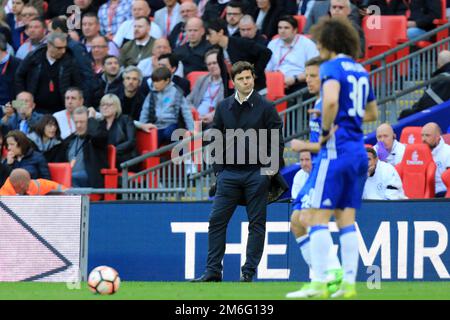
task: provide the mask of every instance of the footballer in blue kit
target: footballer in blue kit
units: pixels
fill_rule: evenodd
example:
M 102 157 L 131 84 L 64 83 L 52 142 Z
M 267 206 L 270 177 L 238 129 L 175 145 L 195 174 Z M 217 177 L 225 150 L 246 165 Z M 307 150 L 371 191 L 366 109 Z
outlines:
M 309 223 L 309 232 L 311 259 L 311 266 L 314 277 L 308 286 L 288 295 L 294 298 L 320 297 L 325 298 L 329 296 L 326 279 L 328 266 L 327 257 L 333 244 L 328 225 L 330 218 L 334 215 L 339 229 L 342 264 L 344 271 L 343 280 L 339 289 L 330 296 L 337 298 L 351 298 L 356 295 L 355 284 L 359 255 L 355 219 L 356 209 L 360 208 L 364 185 L 367 175 L 367 154 L 364 147 L 362 125 L 363 121 L 373 121 L 377 119 L 377 106 L 367 71 L 355 60 L 359 52 L 359 35 L 346 18 L 329 18 L 321 21 L 312 28 L 311 33 L 318 46 L 321 58 L 328 61 L 321 64 L 320 70 L 322 106 L 322 129 L 319 141 L 321 147 L 314 175 L 310 178 L 315 180 L 309 201 L 312 208 Z

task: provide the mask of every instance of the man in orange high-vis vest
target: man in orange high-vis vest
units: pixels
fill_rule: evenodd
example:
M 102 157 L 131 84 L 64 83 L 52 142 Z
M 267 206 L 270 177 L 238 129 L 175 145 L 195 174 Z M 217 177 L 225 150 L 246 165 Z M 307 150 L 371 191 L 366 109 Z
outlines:
M 64 186 L 53 181 L 44 179 L 31 179 L 30 175 L 27 170 L 21 169 L 14 169 L 0 190 L 0 196 L 28 195 L 30 196 L 37 195 L 46 195 L 51 192 L 56 194 L 59 193 L 63 193 L 67 188 Z

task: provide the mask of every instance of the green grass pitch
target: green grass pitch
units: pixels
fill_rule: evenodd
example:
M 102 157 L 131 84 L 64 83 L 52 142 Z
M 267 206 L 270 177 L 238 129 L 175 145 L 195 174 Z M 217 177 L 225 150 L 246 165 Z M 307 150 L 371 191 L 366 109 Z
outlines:
M 122 282 L 120 290 L 116 294 L 109 296 L 101 296 L 90 293 L 86 283 L 82 283 L 80 289 L 69 289 L 65 283 L 40 283 L 34 282 L 0 283 L 0 300 L 32 300 L 36 299 L 43 300 L 126 300 L 130 299 L 135 300 L 275 300 L 284 299 L 286 292 L 298 290 L 301 284 L 297 282 L 265 282 L 243 283 L 234 282 L 212 283 L 166 282 Z M 381 282 L 381 289 L 368 289 L 365 283 L 357 283 L 358 299 L 365 300 L 417 299 L 450 300 L 450 282 Z

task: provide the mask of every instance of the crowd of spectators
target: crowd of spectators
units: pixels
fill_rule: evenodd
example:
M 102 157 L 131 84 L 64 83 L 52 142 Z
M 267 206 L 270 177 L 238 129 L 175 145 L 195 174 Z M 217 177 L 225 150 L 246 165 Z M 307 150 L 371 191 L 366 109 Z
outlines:
M 159 144 L 169 143 L 172 132 L 181 125 L 190 130 L 194 129 L 192 108 L 196 108 L 205 129 L 211 125 L 216 105 L 233 90 L 229 77 L 230 65 L 241 60 L 250 61 L 256 68 L 256 89 L 261 90 L 266 86 L 265 71 L 280 71 L 284 74 L 286 92 L 290 93 L 305 86 L 305 62 L 318 55 L 317 47 L 307 34 L 310 27 L 322 17 L 341 16 L 350 19 L 364 44 L 361 20 L 370 4 L 380 5 L 384 14 L 404 14 L 407 8 L 411 10 L 411 28 L 430 30 L 429 20 L 435 16 L 435 6 L 438 1 L 426 1 L 426 8 L 416 9 L 425 1 L 273 0 L 98 0 L 0 0 L 0 114 L 4 144 L 1 176 L 2 184 L 13 168 L 26 168 L 32 179 L 49 178 L 47 162 L 67 161 L 72 164 L 73 186 L 102 187 L 100 169 L 106 167 L 107 144 L 116 145 L 118 164 L 136 156 L 135 131 L 157 129 Z M 193 71 L 205 72 L 192 87 L 186 78 Z M 307 17 L 307 23 L 301 35 L 296 15 Z M 386 143 L 386 150 L 394 157 L 395 144 Z M 411 30 L 411 34 L 417 34 L 417 30 Z

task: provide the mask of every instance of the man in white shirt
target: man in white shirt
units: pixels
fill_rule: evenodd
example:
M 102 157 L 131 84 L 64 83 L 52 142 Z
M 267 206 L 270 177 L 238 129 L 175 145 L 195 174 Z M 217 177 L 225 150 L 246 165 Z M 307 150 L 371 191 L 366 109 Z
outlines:
M 447 189 L 445 185 L 442 180 L 442 175 L 444 171 L 450 168 L 450 146 L 445 143 L 441 136 L 441 130 L 438 124 L 431 122 L 423 126 L 422 131 L 422 142 L 428 145 L 432 152 L 433 159 L 436 164 L 435 183 L 435 197 L 444 197 Z
M 126 41 L 134 40 L 134 32 L 133 34 L 135 20 L 140 17 L 149 17 L 150 15 L 151 9 L 148 4 L 145 0 L 134 0 L 132 7 L 132 14 L 133 18 L 125 21 L 121 24 L 118 30 L 113 39 L 114 42 L 120 49 Z M 162 38 L 163 34 L 160 27 L 155 23 L 151 21 L 149 35 L 156 39 Z
M 301 190 L 306 182 L 310 174 L 312 168 L 311 153 L 310 151 L 301 151 L 300 154 L 300 164 L 301 168 L 296 174 L 294 177 L 291 191 L 291 195 L 292 199 L 296 199 L 298 194 Z
M 173 29 L 182 19 L 180 12 L 180 4 L 175 0 L 163 0 L 166 6 L 156 11 L 154 17 L 154 22 L 159 25 L 159 26 L 163 32 L 163 37 L 169 37 L 170 33 Z
M 57 121 L 60 129 L 62 139 L 66 138 L 71 134 L 76 131 L 75 123 L 73 119 L 73 111 L 77 108 L 83 106 L 84 102 L 83 94 L 82 90 L 76 87 L 71 87 L 66 91 L 65 96 L 65 109 L 57 112 L 53 114 Z
M 377 153 L 379 160 L 389 163 L 394 166 L 401 162 L 406 148 L 403 144 L 396 140 L 396 136 L 391 125 L 384 123 L 377 128 L 376 132 L 377 144 L 373 147 Z
M 372 147 L 366 148 L 368 159 L 368 177 L 365 184 L 362 199 L 379 200 L 391 200 L 406 199 L 403 188 L 402 181 L 394 166 L 388 163 L 382 161 L 378 161 L 377 153 Z
M 287 94 L 298 90 L 306 86 L 305 79 L 305 62 L 319 55 L 317 48 L 314 42 L 304 36 L 297 34 L 298 24 L 296 20 L 291 16 L 282 16 L 278 23 L 278 31 L 279 37 L 269 42 L 268 47 L 272 52 L 271 58 L 266 67 L 266 71 L 279 71 L 283 73 L 285 80 L 285 86 Z

